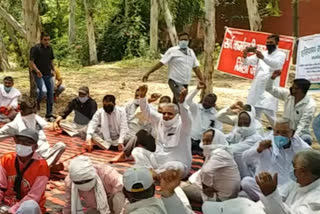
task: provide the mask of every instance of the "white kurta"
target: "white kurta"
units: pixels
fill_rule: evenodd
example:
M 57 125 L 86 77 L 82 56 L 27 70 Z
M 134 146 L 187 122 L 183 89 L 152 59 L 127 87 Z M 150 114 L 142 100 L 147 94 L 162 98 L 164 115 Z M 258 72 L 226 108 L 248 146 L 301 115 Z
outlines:
M 295 97 L 290 95 L 290 90 L 274 86 L 273 80 L 269 78 L 266 85 L 266 91 L 273 95 L 274 97 L 284 101 L 284 109 L 283 118 L 287 118 L 290 122 L 291 128 L 296 131 L 294 132 L 300 136 L 306 134 L 310 134 L 310 126 L 314 117 L 316 110 L 316 103 L 312 98 L 307 95 L 299 102 L 295 105 Z
M 285 61 L 286 57 L 285 53 L 277 49 L 273 53 L 269 54 L 267 50 L 262 53 L 264 56 L 264 60 L 260 59 L 255 55 L 248 57 L 244 59 L 244 64 L 249 65 L 256 66 L 256 71 L 255 76 L 250 89 L 247 100 L 247 103 L 252 105 L 255 107 L 261 108 L 277 112 L 278 104 L 278 100 L 271 95 L 265 91 L 265 86 L 267 81 L 271 76 L 274 71 L 278 70 L 282 70 L 283 65 Z M 278 77 L 274 82 L 274 86 L 279 86 L 280 78 Z
M 217 120 L 216 117 L 217 110 L 213 107 L 209 109 L 207 109 L 203 108 L 202 104 L 199 103 L 197 104 L 193 102 L 193 99 L 200 90 L 196 89 L 195 89 L 188 95 L 186 99 L 186 103 L 189 105 L 189 109 L 191 113 L 193 121 L 191 136 L 192 139 L 196 140 L 200 140 L 202 139 L 202 135 L 205 131 L 209 129 L 211 124 L 214 123 L 214 126 L 212 127 L 221 131 L 223 127 L 222 123 Z
M 307 186 L 301 188 L 298 183 L 294 183 L 288 187 L 288 195 L 284 201 L 282 199 L 278 191 L 276 191 L 266 197 L 262 197 L 261 200 L 265 208 L 266 214 L 320 214 L 320 178 L 312 183 Z
M 9 93 L 7 93 L 4 89 L 4 85 L 2 84 L 0 84 L 0 107 L 3 106 L 7 107 L 10 106 L 14 108 L 14 109 L 18 107 L 18 98 L 19 98 L 21 94 L 20 91 L 13 87 L 11 89 Z
M 243 153 L 243 160 L 247 165 L 251 165 L 255 166 L 256 171 L 256 175 L 262 172 L 268 172 L 272 174 L 278 173 L 278 186 L 282 193 L 288 182 L 291 182 L 290 176 L 290 172 L 293 170 L 292 166 L 292 162 L 295 154 L 302 150 L 312 148 L 308 144 L 303 141 L 299 136 L 295 135 L 291 140 L 291 146 L 286 149 L 279 149 L 273 141 L 272 143 L 272 148 L 267 149 L 260 153 L 256 152 L 259 144 L 248 150 Z M 272 135 L 272 142 L 274 136 Z
M 176 123 L 172 127 L 164 129 L 163 123 L 162 114 L 152 110 L 148 104 L 146 98 L 142 98 L 144 99 L 140 99 L 140 107 L 142 112 L 152 125 L 152 128 L 157 130 L 156 145 L 156 151 L 152 155 L 156 162 L 153 166 L 163 166 L 167 163 L 174 162 L 178 162 L 182 163 L 185 167 L 185 174 L 190 170 L 192 161 L 191 148 L 191 143 L 190 136 L 192 124 L 191 114 L 185 106 L 179 103 L 180 109 L 180 115 L 177 115 L 178 119 Z
M 87 140 L 92 139 L 95 132 L 97 132 L 98 127 L 101 126 L 101 130 L 103 137 L 105 141 L 113 141 L 112 137 L 115 137 L 112 135 L 116 135 L 119 136 L 118 141 L 119 144 L 123 144 L 129 129 L 128 128 L 127 118 L 126 115 L 125 110 L 120 107 L 116 106 L 115 105 L 114 111 L 109 115 L 105 112 L 103 108 L 98 109 L 96 113 L 94 115 L 91 121 L 89 122 L 87 132 Z

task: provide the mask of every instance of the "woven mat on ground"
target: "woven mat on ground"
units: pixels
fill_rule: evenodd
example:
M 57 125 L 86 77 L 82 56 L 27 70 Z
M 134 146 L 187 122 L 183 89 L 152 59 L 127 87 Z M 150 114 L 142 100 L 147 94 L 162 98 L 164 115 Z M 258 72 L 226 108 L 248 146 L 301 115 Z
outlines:
M 84 155 L 89 156 L 94 164 L 109 164 L 109 161 L 117 155 L 119 154 L 118 152 L 98 150 L 96 150 L 91 153 L 85 152 L 82 148 L 83 140 L 77 137 L 72 138 L 66 135 L 63 135 L 59 133 L 50 131 L 46 131 L 46 136 L 51 146 L 58 142 L 64 142 L 67 146 L 66 150 L 62 156 L 60 161 L 64 163 L 65 169 L 63 173 L 67 174 L 68 165 L 71 159 L 79 155 Z M 64 181 L 54 181 L 50 180 L 47 186 L 46 193 L 47 201 L 46 205 L 48 213 L 61 213 L 64 202 L 65 195 L 64 192 Z M 1 140 L 0 147 L 0 156 L 6 153 L 10 152 L 15 151 L 15 146 L 14 142 L 12 138 L 7 138 L 9 139 Z M 133 164 L 133 162 L 123 162 L 121 163 L 110 164 L 113 166 L 122 174 L 125 170 Z M 202 167 L 203 162 L 201 158 L 197 156 L 193 158 L 193 161 L 191 173 L 193 173 Z M 195 211 L 200 211 L 200 205 L 191 203 Z

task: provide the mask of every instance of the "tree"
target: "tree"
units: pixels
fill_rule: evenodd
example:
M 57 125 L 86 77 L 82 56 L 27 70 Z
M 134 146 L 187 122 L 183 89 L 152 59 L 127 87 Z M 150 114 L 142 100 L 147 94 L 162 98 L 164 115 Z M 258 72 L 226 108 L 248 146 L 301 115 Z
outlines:
M 76 4 L 76 0 L 70 0 L 69 3 L 69 34 L 68 39 L 69 37 L 69 46 L 75 42 L 76 31 L 75 24 L 75 14 Z
M 212 78 L 214 70 L 214 61 L 215 39 L 216 35 L 215 26 L 215 0 L 205 0 L 205 28 L 204 49 L 204 80 L 206 84 L 207 88 L 203 91 L 201 96 L 203 97 L 204 94 L 207 94 L 212 92 Z
M 0 72 L 6 71 L 10 66 L 7 55 L 7 53 L 5 45 L 3 41 L 3 38 L 1 34 L 0 36 Z
M 0 7 L 0 15 L 3 19 L 5 21 L 10 25 L 23 37 L 27 39 L 27 33 L 24 27 L 10 14 L 1 6 Z
M 158 27 L 159 9 L 158 0 L 151 0 L 151 4 L 150 21 L 150 49 L 152 53 L 153 54 L 157 53 L 158 49 Z
M 178 38 L 175 26 L 173 20 L 172 14 L 171 14 L 167 0 L 158 0 L 160 1 L 160 5 L 164 14 L 165 19 L 169 34 L 172 45 L 172 46 L 176 46 L 178 43 Z
M 85 8 L 86 14 L 86 20 L 87 30 L 89 49 L 89 61 L 91 65 L 97 64 L 98 61 L 97 56 L 96 44 L 95 37 L 95 31 L 93 17 L 93 13 L 92 2 L 89 0 L 83 0 Z
M 262 28 L 262 20 L 259 13 L 259 5 L 257 0 L 246 0 L 246 5 L 247 5 L 249 21 L 250 25 L 250 29 L 253 31 L 260 31 Z

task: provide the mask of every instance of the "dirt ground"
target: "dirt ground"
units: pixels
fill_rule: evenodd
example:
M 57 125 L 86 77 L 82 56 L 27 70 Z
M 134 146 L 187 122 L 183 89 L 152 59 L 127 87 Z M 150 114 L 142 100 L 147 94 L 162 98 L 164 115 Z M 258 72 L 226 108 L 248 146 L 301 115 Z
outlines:
M 61 111 L 71 99 L 77 96 L 77 89 L 81 86 L 88 86 L 92 97 L 96 100 L 100 107 L 102 104 L 102 99 L 105 94 L 114 94 L 117 99 L 117 105 L 123 105 L 127 102 L 133 99 L 134 92 L 137 87 L 142 84 L 141 79 L 143 75 L 156 61 L 150 61 L 142 59 L 135 59 L 115 63 L 101 64 L 93 66 L 80 68 L 60 68 L 63 79 L 63 85 L 67 88 L 60 97 L 55 104 L 54 109 L 55 114 Z M 245 101 L 251 81 L 239 78 L 215 71 L 213 78 L 213 92 L 218 95 L 217 107 L 222 108 L 231 104 L 238 100 Z M 167 84 L 167 68 L 163 67 L 161 70 L 157 71 L 151 75 L 147 83 L 149 88 L 149 93 L 155 92 L 171 96 L 170 90 Z M 28 75 L 27 71 L 17 70 L 0 74 L 1 79 L 8 74 L 15 78 L 15 86 L 24 93 L 28 93 L 29 89 Z M 320 93 L 312 93 L 311 96 L 316 100 L 319 111 L 320 103 Z M 190 90 L 194 89 L 197 83 L 195 76 L 194 76 L 190 85 Z M 288 85 L 290 85 L 294 77 L 294 72 L 291 70 Z M 281 101 L 278 114 L 281 115 L 283 110 L 283 104 Z M 43 102 L 40 115 L 44 116 L 45 106 Z

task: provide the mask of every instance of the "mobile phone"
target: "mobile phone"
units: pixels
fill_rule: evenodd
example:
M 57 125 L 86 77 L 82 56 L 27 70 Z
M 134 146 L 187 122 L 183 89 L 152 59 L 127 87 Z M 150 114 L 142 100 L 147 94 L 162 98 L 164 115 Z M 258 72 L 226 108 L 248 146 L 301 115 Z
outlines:
M 247 52 L 256 52 L 257 48 L 258 47 L 247 47 Z

